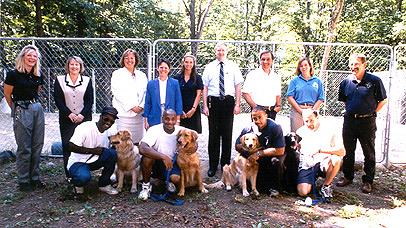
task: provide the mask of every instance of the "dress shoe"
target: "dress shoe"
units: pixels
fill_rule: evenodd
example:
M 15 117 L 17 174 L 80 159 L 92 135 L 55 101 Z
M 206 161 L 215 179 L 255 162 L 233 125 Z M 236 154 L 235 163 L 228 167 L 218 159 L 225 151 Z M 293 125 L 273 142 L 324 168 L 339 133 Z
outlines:
M 372 184 L 368 183 L 369 182 L 365 182 L 362 184 L 361 191 L 364 193 L 371 193 L 372 191 Z
M 32 183 L 31 184 L 33 188 L 34 189 L 44 189 L 46 186 L 46 184 L 45 184 L 39 180 L 34 180 L 30 182 Z
M 344 177 L 342 177 L 336 184 L 336 186 L 341 187 L 347 186 L 348 185 L 352 183 L 352 180 L 350 180 Z
M 212 177 L 215 176 L 216 172 L 215 170 L 211 170 L 209 169 L 207 173 L 208 177 Z
M 34 190 L 31 184 L 29 183 L 20 183 L 18 186 L 19 191 L 24 192 L 30 192 Z

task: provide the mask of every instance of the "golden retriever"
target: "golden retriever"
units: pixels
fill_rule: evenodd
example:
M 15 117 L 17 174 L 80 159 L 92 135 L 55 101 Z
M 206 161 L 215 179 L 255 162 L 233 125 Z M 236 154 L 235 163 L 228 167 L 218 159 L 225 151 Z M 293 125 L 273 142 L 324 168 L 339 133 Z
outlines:
M 123 131 L 118 131 L 118 133 L 109 137 L 110 142 L 115 148 L 117 152 L 117 164 L 116 175 L 118 180 L 117 189 L 120 193 L 123 187 L 124 177 L 127 174 L 131 174 L 132 180 L 132 184 L 130 192 L 135 194 L 137 191 L 137 169 L 140 163 L 140 157 L 138 147 L 134 146 L 132 141 L 132 137 L 130 132 L 126 130 L 121 130 Z
M 256 188 L 256 180 L 259 166 L 257 162 L 251 162 L 246 158 L 239 154 L 232 160 L 231 165 L 225 165 L 223 168 L 223 174 L 221 180 L 215 183 L 206 185 L 209 188 L 221 188 L 226 186 L 226 190 L 230 191 L 232 187 L 238 184 L 241 186 L 243 195 L 246 197 L 250 195 L 247 189 L 247 185 L 246 181 L 250 180 L 252 191 L 252 193 L 256 196 L 260 195 Z M 257 134 L 252 133 L 248 133 L 241 136 L 240 140 L 243 147 L 250 155 L 258 151 L 260 147 Z
M 198 186 L 201 193 L 205 193 L 209 192 L 205 188 L 202 181 L 201 172 L 200 159 L 196 149 L 198 148 L 197 141 L 198 135 L 195 131 L 185 128 L 180 130 L 177 136 L 177 148 L 178 150 L 177 163 L 181 171 L 179 189 L 178 196 L 184 196 L 186 187 Z

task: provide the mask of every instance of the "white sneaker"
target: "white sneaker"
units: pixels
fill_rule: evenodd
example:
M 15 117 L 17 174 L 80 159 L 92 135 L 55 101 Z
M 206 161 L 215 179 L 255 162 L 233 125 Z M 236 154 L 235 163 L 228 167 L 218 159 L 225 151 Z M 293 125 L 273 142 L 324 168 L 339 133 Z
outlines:
M 150 183 L 150 182 L 146 183 L 142 183 L 142 189 L 140 193 L 139 194 L 138 198 L 142 200 L 147 200 L 150 196 L 151 191 L 152 187 Z
M 115 195 L 119 193 L 117 190 L 110 185 L 106 185 L 108 186 L 100 187 L 99 186 L 99 190 L 110 195 Z
M 74 187 L 74 192 L 77 194 L 83 194 L 84 192 L 84 187 Z

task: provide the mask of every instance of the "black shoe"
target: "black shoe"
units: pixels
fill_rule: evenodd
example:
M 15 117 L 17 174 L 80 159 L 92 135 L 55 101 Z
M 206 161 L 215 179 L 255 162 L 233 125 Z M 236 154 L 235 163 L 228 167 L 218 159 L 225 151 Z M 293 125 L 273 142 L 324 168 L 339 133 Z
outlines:
M 30 192 L 34 190 L 31 184 L 29 183 L 20 183 L 18 186 L 19 191 L 26 192 Z
M 215 176 L 216 172 L 215 170 L 211 170 L 209 169 L 207 173 L 208 177 L 212 177 Z
M 34 189 L 44 189 L 46 186 L 44 183 L 39 180 L 33 180 L 32 182 L 31 180 L 31 184 L 33 188 Z

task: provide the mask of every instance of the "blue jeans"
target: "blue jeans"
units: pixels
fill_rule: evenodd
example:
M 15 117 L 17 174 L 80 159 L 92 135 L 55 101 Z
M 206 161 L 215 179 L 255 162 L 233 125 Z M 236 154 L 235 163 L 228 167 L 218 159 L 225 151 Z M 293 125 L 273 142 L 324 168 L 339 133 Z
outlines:
M 99 156 L 98 160 L 92 163 L 88 163 L 78 162 L 74 163 L 69 169 L 69 173 L 72 179 L 73 186 L 82 187 L 88 183 L 91 179 L 91 171 L 99 169 L 103 167 L 102 175 L 100 177 L 98 183 L 98 187 L 103 187 L 111 184 L 110 176 L 114 173 L 117 156 L 115 149 L 107 149 L 105 148 Z

